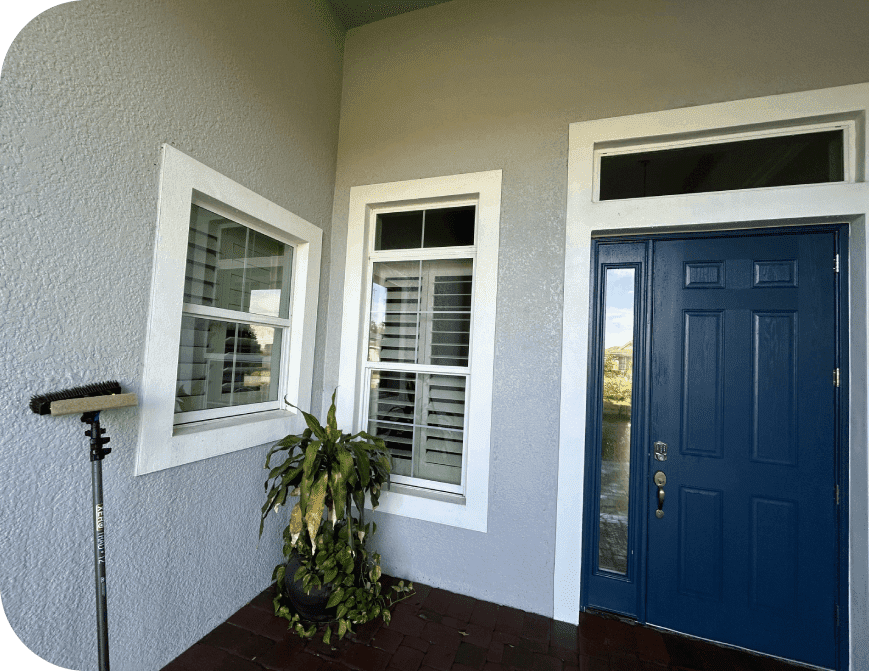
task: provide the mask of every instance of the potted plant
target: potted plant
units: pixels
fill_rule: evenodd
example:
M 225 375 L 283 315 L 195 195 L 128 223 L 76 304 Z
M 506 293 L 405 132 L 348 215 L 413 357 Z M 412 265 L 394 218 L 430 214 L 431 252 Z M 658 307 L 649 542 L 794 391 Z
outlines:
M 277 586 L 274 602 L 275 614 L 286 619 L 301 637 L 313 637 L 320 622 L 328 621 L 323 641 L 329 643 L 334 623 L 340 639 L 356 625 L 382 616 L 388 626 L 390 619 L 390 606 L 409 596 L 414 586 L 400 581 L 387 595 L 382 592 L 380 555 L 366 551 L 367 538 L 376 531 L 376 524 L 363 522 L 365 497 L 370 497 L 372 507 L 376 509 L 383 484 L 388 483 L 391 469 L 389 454 L 382 440 L 364 432 L 351 435 L 338 429 L 336 419 L 335 392 L 323 427 L 313 415 L 300 410 L 308 427 L 302 434 L 287 436 L 275 444 L 267 454 L 265 468 L 269 470 L 259 532 L 261 537 L 266 518 L 272 510 L 276 512 L 292 497 L 299 496 L 291 511 L 289 523 L 283 532 L 285 562 L 276 566 L 272 577 Z M 272 468 L 272 458 L 281 454 L 286 458 Z M 351 504 L 355 504 L 358 519 L 354 516 Z

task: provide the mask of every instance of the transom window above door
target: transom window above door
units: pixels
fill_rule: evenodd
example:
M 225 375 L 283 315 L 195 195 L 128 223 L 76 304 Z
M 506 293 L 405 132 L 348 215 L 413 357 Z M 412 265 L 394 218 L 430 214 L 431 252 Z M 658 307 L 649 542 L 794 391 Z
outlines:
M 857 166 L 854 146 L 857 124 L 853 118 L 844 117 L 837 121 L 807 122 L 794 126 L 747 131 L 743 130 L 724 131 L 701 138 L 672 135 L 664 139 L 639 140 L 630 146 L 601 144 L 595 147 L 595 185 L 598 202 L 629 199 L 853 181 Z

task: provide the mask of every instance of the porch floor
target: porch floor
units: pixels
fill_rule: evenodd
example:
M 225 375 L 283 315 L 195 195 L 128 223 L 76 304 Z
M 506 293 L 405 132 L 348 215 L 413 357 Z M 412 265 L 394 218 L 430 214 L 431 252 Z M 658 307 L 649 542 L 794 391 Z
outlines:
M 387 627 L 379 620 L 358 627 L 356 633 L 339 642 L 333 630 L 332 645 L 322 643 L 322 631 L 306 642 L 287 629 L 285 620 L 273 616 L 271 586 L 170 663 L 162 671 L 482 671 L 602 671 L 606 670 L 671 671 L 797 671 L 803 667 L 583 612 L 578 627 L 505 606 L 497 605 L 415 583 L 416 594 L 394 607 L 391 624 Z M 386 586 L 398 581 L 384 576 Z

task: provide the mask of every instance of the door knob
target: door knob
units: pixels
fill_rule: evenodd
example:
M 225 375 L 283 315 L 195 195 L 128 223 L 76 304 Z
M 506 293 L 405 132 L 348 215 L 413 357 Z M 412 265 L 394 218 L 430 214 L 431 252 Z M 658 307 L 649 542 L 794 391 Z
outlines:
M 665 474 L 661 471 L 657 471 L 653 476 L 654 482 L 657 488 L 657 509 L 655 513 L 657 518 L 663 518 L 664 514 L 663 509 L 665 498 L 665 492 L 664 488 L 667 479 Z

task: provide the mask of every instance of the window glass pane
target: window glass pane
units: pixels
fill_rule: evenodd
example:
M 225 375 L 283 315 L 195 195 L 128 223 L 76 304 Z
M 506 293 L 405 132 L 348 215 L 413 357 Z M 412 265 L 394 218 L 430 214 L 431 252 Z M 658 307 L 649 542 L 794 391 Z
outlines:
M 292 247 L 193 204 L 191 214 L 185 282 L 184 302 L 255 314 L 288 318 L 292 253 Z
M 379 262 L 374 264 L 371 297 L 371 311 L 369 323 L 369 361 L 396 362 L 457 366 L 468 366 L 473 281 L 473 262 L 469 259 L 396 262 Z
M 419 326 L 421 274 L 421 265 L 419 261 L 375 263 L 373 270 L 369 342 L 369 361 L 415 363 Z
M 433 209 L 425 211 L 424 226 L 424 248 L 474 245 L 475 206 L 453 208 Z
M 282 330 L 267 326 L 185 316 L 182 319 L 176 392 L 176 412 L 227 407 L 278 400 L 279 369 Z
M 446 483 L 461 484 L 461 473 L 463 446 L 466 378 L 456 376 L 425 374 L 420 374 L 418 378 L 421 389 L 421 403 L 418 415 L 417 442 L 415 470 L 414 476 Z
M 414 416 L 416 404 L 416 374 L 383 370 L 371 370 L 368 432 L 383 439 L 392 456 L 392 473 L 411 476 L 414 432 Z
M 844 177 L 844 132 L 840 130 L 762 138 L 601 157 L 600 186 L 600 200 L 607 200 L 781 186 L 842 181 Z
M 472 273 L 473 267 L 471 259 L 458 261 L 428 261 L 423 263 L 423 270 L 431 283 L 431 298 L 425 306 L 426 310 L 421 317 L 421 324 L 427 337 L 427 347 L 422 350 L 419 362 L 441 365 L 458 366 L 467 366 L 469 353 L 471 308 L 473 283 Z
M 373 370 L 371 374 L 370 387 L 368 431 L 384 440 L 393 457 L 393 473 L 460 485 L 463 448 L 466 380 L 465 376 L 441 375 L 383 370 Z
M 376 220 L 375 243 L 375 250 L 412 249 L 422 247 L 422 230 L 423 214 L 421 210 L 412 212 L 399 212 L 378 214 Z
M 631 268 L 606 269 L 605 282 L 603 389 L 603 408 L 600 485 L 599 552 L 598 561 L 599 568 L 623 574 L 627 572 L 628 529 L 633 353 L 635 269 Z
M 385 213 L 376 215 L 375 250 L 412 249 L 474 245 L 475 205 L 449 208 L 439 208 L 422 211 Z

